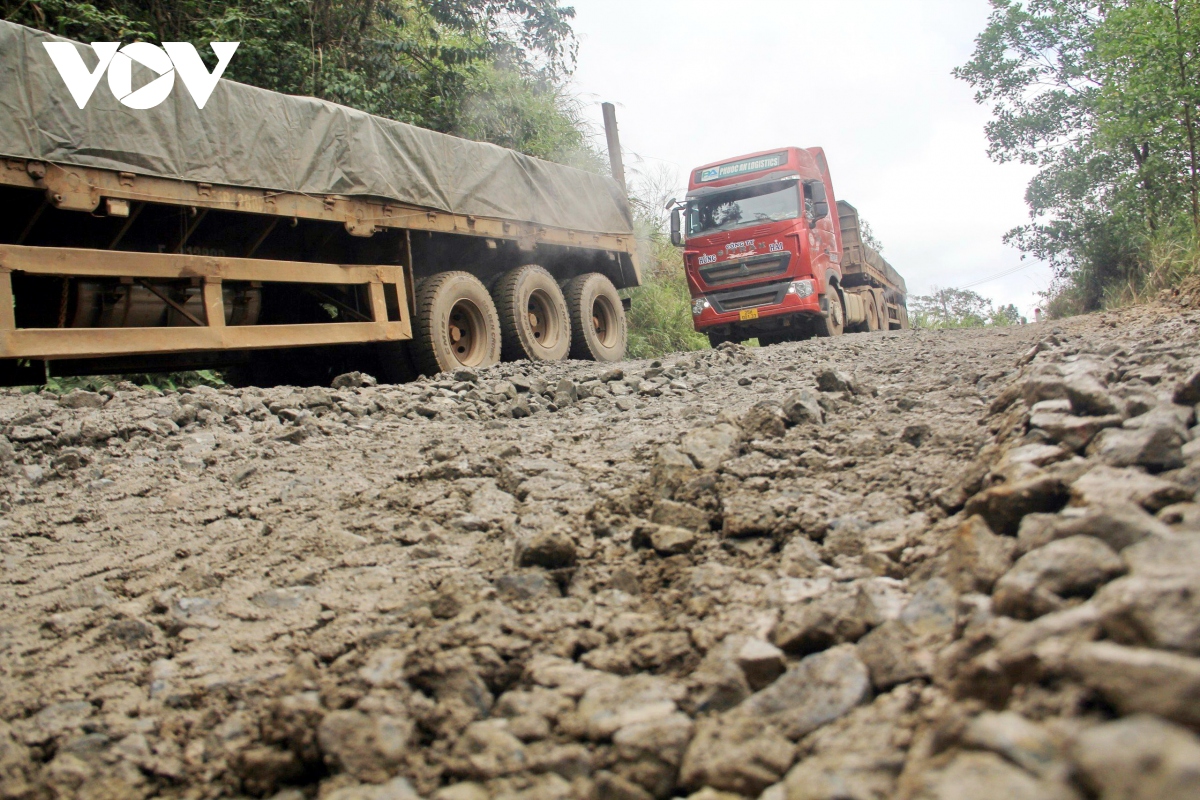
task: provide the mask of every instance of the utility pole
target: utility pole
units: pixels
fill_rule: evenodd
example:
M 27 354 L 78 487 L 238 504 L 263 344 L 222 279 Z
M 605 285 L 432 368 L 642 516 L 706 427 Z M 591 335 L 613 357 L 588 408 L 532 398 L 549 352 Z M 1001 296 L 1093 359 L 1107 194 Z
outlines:
M 626 195 L 628 195 L 618 130 L 614 104 L 605 102 L 602 107 L 605 130 L 612 174 L 613 178 L 617 181 Z

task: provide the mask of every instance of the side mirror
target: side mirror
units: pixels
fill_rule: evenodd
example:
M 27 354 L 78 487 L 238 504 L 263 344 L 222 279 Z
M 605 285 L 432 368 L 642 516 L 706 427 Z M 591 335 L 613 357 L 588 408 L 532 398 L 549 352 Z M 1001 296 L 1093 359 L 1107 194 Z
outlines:
M 676 207 L 671 211 L 670 220 L 670 238 L 672 245 L 677 247 L 682 246 L 681 221 L 681 216 L 682 208 Z
M 819 180 L 805 182 L 805 193 L 806 205 L 811 214 L 806 214 L 809 218 L 810 225 L 827 216 L 830 210 L 828 199 L 824 184 Z

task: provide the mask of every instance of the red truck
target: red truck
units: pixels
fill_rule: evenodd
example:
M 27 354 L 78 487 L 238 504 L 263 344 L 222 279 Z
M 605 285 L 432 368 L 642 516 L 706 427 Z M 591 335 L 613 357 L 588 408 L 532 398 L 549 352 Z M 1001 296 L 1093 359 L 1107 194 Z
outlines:
M 673 206 L 670 222 L 672 243 L 683 247 L 695 329 L 707 334 L 712 345 L 756 337 L 762 345 L 817 336 L 909 328 L 904 281 L 876 250 L 863 243 L 857 210 L 848 203 L 836 201 L 823 149 L 791 147 L 765 151 L 701 166 L 691 172 L 686 200 Z

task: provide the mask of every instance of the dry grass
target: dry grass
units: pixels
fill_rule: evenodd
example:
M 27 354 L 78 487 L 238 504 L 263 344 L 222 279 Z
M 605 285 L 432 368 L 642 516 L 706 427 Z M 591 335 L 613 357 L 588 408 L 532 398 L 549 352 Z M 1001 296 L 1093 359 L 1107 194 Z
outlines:
M 1200 243 L 1195 236 L 1186 238 L 1172 238 L 1160 237 L 1149 242 L 1144 260 L 1144 271 L 1139 275 L 1130 279 L 1124 284 L 1110 287 L 1105 291 L 1104 306 L 1110 308 L 1149 302 L 1165 291 L 1173 290 L 1182 285 L 1190 278 L 1200 274 Z
M 1102 288 L 1100 308 L 1108 309 L 1146 303 L 1183 293 L 1191 296 L 1197 293 L 1196 285 L 1200 280 L 1200 236 L 1193 234 L 1181 234 L 1177 231 L 1161 234 L 1147 241 L 1142 248 L 1141 266 L 1124 280 L 1108 284 Z M 1079 269 L 1056 281 L 1045 295 L 1042 307 L 1050 318 L 1060 318 L 1084 313 L 1096 307 L 1086 299 L 1095 291 L 1092 282 L 1096 279 L 1085 269 Z

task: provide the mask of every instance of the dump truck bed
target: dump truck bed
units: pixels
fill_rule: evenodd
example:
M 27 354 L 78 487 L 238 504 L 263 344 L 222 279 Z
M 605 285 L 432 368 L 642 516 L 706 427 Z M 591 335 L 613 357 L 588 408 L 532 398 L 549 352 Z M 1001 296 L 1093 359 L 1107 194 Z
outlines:
M 878 252 L 863 242 L 861 236 L 861 222 L 856 208 L 847 202 L 837 201 L 843 249 L 841 264 L 847 285 L 870 285 L 879 288 L 892 289 L 907 294 L 905 281 Z

